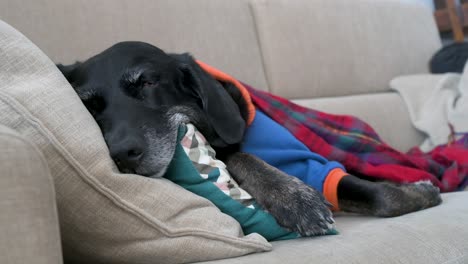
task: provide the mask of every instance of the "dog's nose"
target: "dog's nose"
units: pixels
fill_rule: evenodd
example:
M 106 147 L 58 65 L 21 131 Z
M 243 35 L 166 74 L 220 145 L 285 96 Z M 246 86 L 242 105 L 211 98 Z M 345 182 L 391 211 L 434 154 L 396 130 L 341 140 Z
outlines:
M 121 143 L 116 147 L 111 150 L 111 156 L 117 165 L 119 169 L 123 172 L 132 172 L 139 166 L 141 159 L 143 155 L 143 147 L 136 142 L 128 142 L 124 143 Z

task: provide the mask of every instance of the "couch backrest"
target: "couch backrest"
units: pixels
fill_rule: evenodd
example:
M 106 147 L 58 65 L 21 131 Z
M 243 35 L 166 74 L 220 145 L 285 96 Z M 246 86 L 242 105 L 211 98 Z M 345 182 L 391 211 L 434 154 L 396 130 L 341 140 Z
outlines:
M 16 28 L 29 38 L 56 62 L 69 63 L 87 58 L 120 41 L 129 40 L 137 40 L 149 42 L 169 52 L 189 52 L 207 63 L 211 64 L 260 89 L 268 89 L 265 77 L 253 19 L 248 2 L 244 0 L 117 0 L 1 0 L 0 5 L 0 18 Z
M 336 96 L 386 91 L 389 82 L 393 77 L 404 74 L 428 72 L 428 62 L 431 56 L 442 45 L 430 10 L 420 5 L 390 0 L 253 0 L 252 6 L 267 76 L 271 91 L 289 98 Z
M 389 80 L 397 75 L 426 72 L 429 58 L 441 45 L 430 10 L 419 5 L 406 3 L 396 0 L 178 0 L 101 0 L 97 1 L 55 0 L 1 0 L 0 5 L 0 18 L 15 27 L 32 40 L 56 62 L 67 63 L 85 59 L 119 41 L 136 40 L 147 41 L 171 52 L 190 52 L 200 59 L 219 68 L 252 85 L 291 99 L 346 95 L 373 92 L 381 92 L 387 89 Z

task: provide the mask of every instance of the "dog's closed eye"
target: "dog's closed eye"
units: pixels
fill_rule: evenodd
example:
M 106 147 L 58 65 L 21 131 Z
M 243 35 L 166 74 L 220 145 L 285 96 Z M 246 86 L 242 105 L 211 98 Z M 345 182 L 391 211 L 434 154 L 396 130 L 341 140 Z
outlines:
M 134 98 L 139 99 L 145 99 L 145 93 L 147 93 L 143 90 L 151 89 L 157 87 L 157 82 L 138 80 L 137 82 L 133 83 L 129 83 L 124 86 L 123 89 L 126 94 Z
M 143 87 L 146 88 L 152 88 L 158 86 L 159 83 L 154 81 L 143 81 Z
M 126 94 L 134 98 L 139 99 L 145 99 L 147 92 L 146 90 L 153 89 L 159 86 L 159 75 L 154 72 L 146 70 L 140 67 L 136 67 L 138 68 L 129 69 L 124 73 L 120 79 L 120 83 L 123 90 Z

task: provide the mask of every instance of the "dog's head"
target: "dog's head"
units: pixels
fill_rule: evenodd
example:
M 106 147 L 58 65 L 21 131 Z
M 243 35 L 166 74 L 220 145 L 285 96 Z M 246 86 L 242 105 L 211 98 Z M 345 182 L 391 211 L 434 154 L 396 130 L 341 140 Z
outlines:
M 181 123 L 193 122 L 205 136 L 212 146 L 221 148 L 240 142 L 244 134 L 245 122 L 240 113 L 239 107 L 222 85 L 201 69 L 189 54 L 167 54 L 158 48 L 142 42 L 122 42 L 85 61 L 65 66 L 61 64 L 57 65 L 75 90 L 100 127 L 112 157 L 121 171 L 135 173 L 146 176 L 159 177 L 163 175 L 173 156 L 176 145 L 178 128 Z

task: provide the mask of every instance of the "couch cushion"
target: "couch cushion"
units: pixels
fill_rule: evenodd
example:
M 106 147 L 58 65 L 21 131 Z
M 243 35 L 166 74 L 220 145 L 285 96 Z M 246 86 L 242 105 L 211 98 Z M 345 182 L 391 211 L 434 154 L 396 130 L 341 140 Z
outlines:
M 391 146 L 401 151 L 406 151 L 410 148 L 418 145 L 424 140 L 424 135 L 415 129 L 412 124 L 405 104 L 401 98 L 397 93 L 390 92 L 386 93 L 380 93 L 360 95 L 336 97 L 311 99 L 301 99 L 292 101 L 303 106 L 333 114 L 350 115 L 356 116 L 371 125 L 382 139 Z
M 46 161 L 40 151 L 13 130 L 0 125 L 0 166 L 1 170 L 0 183 L 0 232 L 2 239 L 0 239 L 0 262 L 11 264 L 33 263 L 42 264 L 62 264 L 62 255 L 58 220 L 53 183 Z
M 436 207 L 394 218 L 378 218 L 344 214 L 336 216 L 337 227 L 340 231 L 340 235 L 273 242 L 274 250 L 268 253 L 256 254 L 238 258 L 218 261 L 215 263 L 226 264 L 268 263 L 273 264 L 296 263 L 323 263 L 346 264 L 375 263 L 398 264 L 404 263 L 413 264 L 468 263 L 468 211 L 465 204 L 468 199 L 468 192 L 442 194 L 443 203 Z
M 67 63 L 86 59 L 119 41 L 128 40 L 136 40 L 149 42 L 171 52 L 190 52 L 203 61 L 227 72 L 235 77 L 260 89 L 268 89 L 252 17 L 247 0 L 136 0 L 132 1 L 122 0 L 79 1 L 73 0 L 1 0 L 0 5 L 0 17 L 26 35 L 55 62 Z
M 8 25 L 0 21 L 0 123 L 12 128 L 35 144 L 40 149 L 47 161 L 55 184 L 56 194 L 65 259 L 67 263 L 144 263 L 185 262 L 230 257 L 271 249 L 271 245 L 262 237 L 255 233 L 244 237 L 238 223 L 232 218 L 223 214 L 210 202 L 189 192 L 165 179 L 152 179 L 130 174 L 120 174 L 111 159 L 99 128 L 74 91 L 50 59 L 27 39 Z
M 265 64 L 265 69 L 271 91 L 281 96 L 294 99 L 327 96 L 347 95 L 387 90 L 389 81 L 394 77 L 402 74 L 427 72 L 428 62 L 431 56 L 442 45 L 430 10 L 421 5 L 392 0 L 344 0 L 322 1 L 298 0 L 294 1 L 284 0 L 253 0 L 252 6 L 261 48 Z

